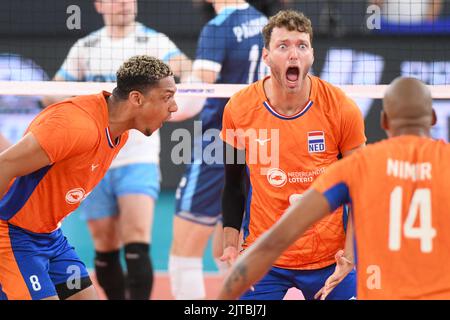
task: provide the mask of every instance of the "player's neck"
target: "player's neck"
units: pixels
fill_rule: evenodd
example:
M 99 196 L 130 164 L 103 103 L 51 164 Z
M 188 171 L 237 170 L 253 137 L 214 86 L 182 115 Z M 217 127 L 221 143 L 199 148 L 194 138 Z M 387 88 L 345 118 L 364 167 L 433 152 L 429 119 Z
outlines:
M 132 23 L 125 26 L 111 25 L 106 25 L 107 35 L 114 40 L 116 39 L 120 39 L 124 38 L 134 31 L 136 26 L 136 21 Z
M 392 129 L 391 128 L 389 136 L 392 137 L 402 136 L 405 135 L 409 135 L 421 137 L 431 137 L 431 134 L 429 129 L 428 128 L 420 127 L 402 127 L 398 128 Z
M 310 96 L 311 86 L 311 81 L 308 75 L 305 79 L 303 84 L 298 92 L 294 93 L 289 93 L 276 81 L 272 77 L 268 79 L 264 82 L 264 90 L 267 98 L 271 106 L 279 113 L 288 116 L 295 114 L 305 106 L 309 100 Z
M 131 128 L 125 112 L 124 111 L 125 107 L 124 102 L 115 98 L 112 94 L 107 100 L 108 112 L 108 120 L 111 137 L 113 141 L 121 135 L 126 131 L 127 131 Z

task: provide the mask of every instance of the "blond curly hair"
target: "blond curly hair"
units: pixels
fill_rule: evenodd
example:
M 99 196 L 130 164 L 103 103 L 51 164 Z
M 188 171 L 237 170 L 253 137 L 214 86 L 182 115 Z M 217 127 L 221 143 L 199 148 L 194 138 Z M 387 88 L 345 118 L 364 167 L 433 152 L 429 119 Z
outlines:
M 141 55 L 137 56 L 133 56 L 123 63 L 116 73 L 117 81 L 117 86 L 113 92 L 116 96 L 123 98 L 127 98 L 129 93 L 134 90 L 142 92 L 149 88 L 158 84 L 161 79 L 171 76 L 173 76 L 173 72 L 167 64 L 157 58 L 145 55 Z
M 294 10 L 281 10 L 275 15 L 271 17 L 268 22 L 263 29 L 264 44 L 267 49 L 269 48 L 272 32 L 275 27 L 280 28 L 285 28 L 289 31 L 295 31 L 304 32 L 309 34 L 311 44 L 313 39 L 313 32 L 312 25 L 310 19 L 305 16 L 302 12 L 298 12 Z

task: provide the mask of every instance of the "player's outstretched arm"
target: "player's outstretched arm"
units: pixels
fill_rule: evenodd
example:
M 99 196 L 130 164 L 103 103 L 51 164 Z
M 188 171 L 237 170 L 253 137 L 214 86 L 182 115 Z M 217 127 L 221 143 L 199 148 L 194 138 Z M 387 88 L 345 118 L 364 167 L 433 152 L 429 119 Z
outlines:
M 29 174 L 50 164 L 51 162 L 46 153 L 35 138 L 32 133 L 28 133 L 18 142 L 0 154 L 0 197 L 5 193 L 12 179 Z
M 350 156 L 350 155 L 359 150 L 362 148 L 363 148 L 367 145 L 364 143 L 350 150 L 346 151 L 342 153 L 343 158 Z
M 353 270 L 354 266 L 354 259 L 353 236 L 353 223 L 351 217 L 351 212 L 349 212 L 348 224 L 347 225 L 345 246 L 344 250 L 339 250 L 335 255 L 336 265 L 334 273 L 328 277 L 324 285 L 315 295 L 315 299 L 325 300 L 325 299 L 338 284 Z M 349 156 L 361 148 L 365 147 L 365 144 L 362 144 L 357 147 L 347 151 L 342 154 L 344 158 Z
M 0 153 L 7 149 L 11 144 L 1 133 L 0 136 Z
M 236 299 L 267 273 L 273 263 L 281 254 L 290 245 L 297 239 L 315 222 L 319 220 L 329 213 L 330 209 L 327 199 L 320 193 L 314 190 L 309 190 L 305 194 L 301 201 L 297 201 L 294 205 L 290 207 L 278 222 L 265 233 L 242 255 L 238 258 L 220 291 L 218 298 L 227 300 Z

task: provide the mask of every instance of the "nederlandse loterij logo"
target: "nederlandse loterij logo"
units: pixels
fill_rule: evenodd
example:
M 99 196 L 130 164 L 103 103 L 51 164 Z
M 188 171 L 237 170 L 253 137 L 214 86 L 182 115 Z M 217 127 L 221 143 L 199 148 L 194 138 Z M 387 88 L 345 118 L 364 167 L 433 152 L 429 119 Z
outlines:
M 272 168 L 267 171 L 267 179 L 270 184 L 275 187 L 281 187 L 285 185 L 287 181 L 287 177 L 286 173 L 282 170 L 278 168 Z
M 83 188 L 76 188 L 67 192 L 66 196 L 65 198 L 67 203 L 71 204 L 75 204 L 81 202 L 85 197 L 86 192 L 85 191 Z
M 325 135 L 323 131 L 312 131 L 307 133 L 308 143 L 308 151 L 309 153 L 313 153 L 324 152 L 326 148 L 325 145 Z

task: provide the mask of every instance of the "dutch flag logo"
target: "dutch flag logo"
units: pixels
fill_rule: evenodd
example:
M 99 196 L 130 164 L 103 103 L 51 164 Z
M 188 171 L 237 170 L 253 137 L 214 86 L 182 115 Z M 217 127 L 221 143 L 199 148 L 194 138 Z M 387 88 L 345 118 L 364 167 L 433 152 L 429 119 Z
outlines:
M 326 148 L 325 145 L 325 135 L 323 131 L 312 131 L 307 133 L 308 143 L 308 151 L 309 153 L 313 153 L 324 152 Z

